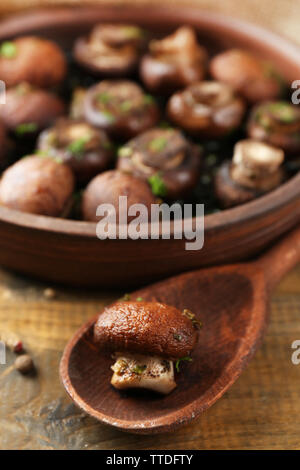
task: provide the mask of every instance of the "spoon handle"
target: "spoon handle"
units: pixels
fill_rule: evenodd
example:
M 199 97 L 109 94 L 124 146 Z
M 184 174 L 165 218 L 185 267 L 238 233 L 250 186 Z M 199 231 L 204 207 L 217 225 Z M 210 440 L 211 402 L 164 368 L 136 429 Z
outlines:
M 273 290 L 283 277 L 287 273 L 300 262 L 300 226 L 291 231 L 264 255 L 259 259 L 256 263 L 260 269 L 263 269 L 268 289 Z

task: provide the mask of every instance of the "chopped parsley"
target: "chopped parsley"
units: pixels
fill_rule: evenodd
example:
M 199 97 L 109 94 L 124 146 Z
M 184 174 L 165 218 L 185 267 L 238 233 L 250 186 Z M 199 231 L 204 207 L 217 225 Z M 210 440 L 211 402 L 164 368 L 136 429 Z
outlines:
M 118 152 L 118 156 L 122 158 L 125 157 L 130 157 L 132 153 L 132 149 L 129 147 L 125 147 L 127 146 L 119 148 Z
M 121 28 L 123 33 L 127 38 L 139 38 L 143 36 L 144 36 L 144 32 L 141 28 L 134 26 L 125 26 Z
M 143 301 L 143 298 L 142 297 L 138 297 L 137 296 L 136 301 L 140 301 L 138 302 Z
M 22 136 L 26 134 L 35 132 L 38 130 L 38 126 L 37 123 L 32 122 L 30 123 L 24 123 L 20 124 L 15 128 L 15 132 L 18 136 Z
M 182 336 L 179 334 L 175 334 L 173 335 L 174 339 L 176 339 L 177 341 L 181 341 L 182 340 Z
M 192 322 L 194 327 L 198 329 L 202 327 L 202 323 L 201 322 L 197 320 L 196 315 L 189 310 L 188 309 L 184 309 L 182 313 L 182 314 Z
M 155 101 L 155 100 L 153 96 L 148 94 L 145 94 L 143 98 L 143 101 L 145 105 L 150 105 L 156 102 Z
M 288 123 L 292 123 L 296 121 L 298 117 L 293 106 L 288 103 L 282 102 L 276 102 L 278 103 L 273 103 L 269 105 L 269 109 L 271 113 L 272 113 L 281 121 L 288 124 Z
M 177 372 L 180 372 L 180 363 L 183 361 L 191 362 L 192 360 L 192 358 L 188 356 L 180 358 L 175 362 L 175 367 Z
M 9 58 L 14 58 L 17 54 L 17 48 L 15 44 L 13 42 L 9 41 L 6 41 L 2 43 L 0 47 L 0 54 L 2 57 Z
M 167 140 L 166 138 L 161 136 L 161 137 L 154 138 L 154 139 L 150 141 L 148 146 L 150 150 L 154 152 L 158 152 L 164 150 L 167 144 Z
M 121 111 L 126 112 L 128 112 L 132 107 L 132 101 L 128 100 L 123 101 L 120 105 L 120 107 Z
M 81 137 L 73 141 L 67 146 L 67 150 L 72 154 L 77 157 L 80 157 L 84 151 L 85 149 L 85 144 L 89 142 L 91 137 L 89 136 L 83 136 L 85 137 Z
M 103 104 L 107 104 L 112 98 L 110 94 L 106 92 L 102 92 L 104 93 L 99 93 L 96 97 L 97 101 Z
M 160 172 L 154 174 L 148 178 L 148 181 L 151 187 L 152 193 L 156 196 L 161 197 L 165 197 L 167 194 L 167 188 L 161 176 Z
M 130 294 L 127 293 L 125 294 L 124 295 L 121 299 L 121 301 L 127 301 L 131 300 L 131 298 Z
M 140 375 L 144 372 L 147 366 L 145 365 L 136 365 L 132 370 L 135 374 Z

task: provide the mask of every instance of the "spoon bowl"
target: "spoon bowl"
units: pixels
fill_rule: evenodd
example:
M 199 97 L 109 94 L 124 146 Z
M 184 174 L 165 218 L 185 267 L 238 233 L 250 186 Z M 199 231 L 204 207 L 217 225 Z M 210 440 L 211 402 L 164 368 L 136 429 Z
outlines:
M 150 393 L 119 392 L 110 385 L 112 358 L 97 348 L 93 342 L 93 329 L 96 318 L 82 326 L 67 345 L 60 364 L 60 373 L 62 381 L 67 391 L 76 404 L 86 412 L 100 421 L 128 432 L 149 434 L 170 431 L 191 421 L 216 402 L 235 381 L 252 358 L 262 338 L 267 324 L 269 295 L 272 289 L 286 272 L 292 268 L 300 259 L 300 229 L 296 229 L 284 240 L 257 261 L 251 263 L 211 268 L 183 274 L 152 285 L 131 294 L 132 301 L 141 296 L 145 301 L 160 301 L 174 306 L 182 310 L 186 308 L 194 312 L 203 324 L 198 343 L 192 355 L 194 361 L 180 364 L 180 371 L 176 376 L 177 387 L 170 395 L 162 396 Z

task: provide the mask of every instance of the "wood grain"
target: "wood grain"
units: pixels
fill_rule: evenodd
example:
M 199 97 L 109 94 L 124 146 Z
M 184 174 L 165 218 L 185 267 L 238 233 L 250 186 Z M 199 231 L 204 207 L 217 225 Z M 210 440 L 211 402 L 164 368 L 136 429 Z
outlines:
M 100 424 L 79 411 L 68 398 L 58 378 L 58 366 L 62 351 L 67 341 L 83 322 L 94 316 L 102 306 L 121 296 L 121 292 L 107 293 L 57 289 L 57 297 L 52 300 L 45 299 L 43 293 L 46 285 L 21 278 L 3 271 L 0 272 L 0 324 L 19 333 L 33 356 L 38 369 L 38 376 L 34 379 L 24 377 L 12 370 L 13 355 L 9 354 L 7 366 L 0 366 L 0 448 L 15 449 L 175 449 L 282 449 L 299 449 L 300 420 L 299 383 L 300 366 L 293 365 L 291 361 L 291 343 L 300 337 L 299 313 L 300 309 L 300 266 L 282 282 L 272 300 L 271 323 L 263 345 L 248 368 L 232 388 L 211 409 L 204 413 L 198 422 L 169 435 L 151 436 L 137 436 L 125 434 Z

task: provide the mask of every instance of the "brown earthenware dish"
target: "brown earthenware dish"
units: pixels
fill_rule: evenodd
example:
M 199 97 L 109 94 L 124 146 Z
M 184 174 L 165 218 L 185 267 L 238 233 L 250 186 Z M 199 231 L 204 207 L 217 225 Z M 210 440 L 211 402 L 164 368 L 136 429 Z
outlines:
M 300 220 L 300 173 L 274 191 L 240 207 L 205 216 L 205 247 L 199 251 L 185 251 L 185 240 L 110 240 L 100 241 L 96 236 L 96 224 L 27 214 L 0 207 L 0 264 L 13 270 L 47 280 L 79 285 L 111 287 L 139 284 L 204 265 L 232 262 L 248 258 L 257 253 L 294 225 Z M 130 22 L 150 28 L 154 31 L 168 32 L 183 24 L 192 24 L 198 31 L 200 40 L 214 53 L 231 47 L 245 48 L 273 62 L 289 82 L 300 77 L 300 51 L 286 40 L 255 26 L 193 8 L 181 7 L 126 6 L 122 7 L 93 7 L 36 11 L 4 20 L 0 25 L 0 41 L 24 34 L 33 33 L 55 40 L 65 48 L 71 47 L 73 41 L 79 35 L 88 31 L 97 22 Z

